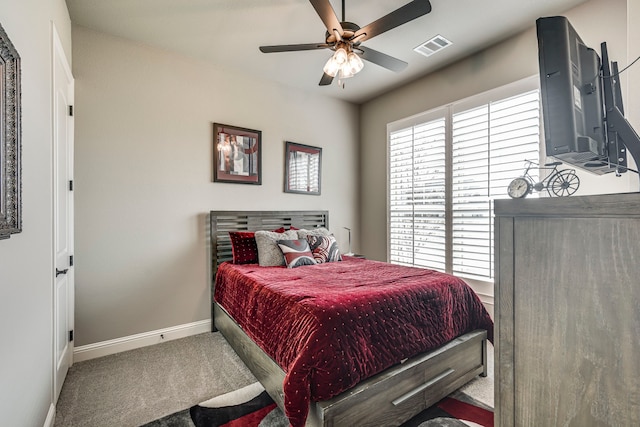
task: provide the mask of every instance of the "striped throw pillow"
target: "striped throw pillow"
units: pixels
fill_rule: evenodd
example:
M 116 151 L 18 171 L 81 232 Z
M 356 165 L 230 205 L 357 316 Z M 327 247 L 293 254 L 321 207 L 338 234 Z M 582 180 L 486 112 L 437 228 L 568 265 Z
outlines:
M 279 240 L 278 245 L 284 257 L 287 268 L 293 268 L 305 265 L 312 265 L 316 264 L 313 255 L 310 250 L 308 242 L 302 239 L 296 240 Z

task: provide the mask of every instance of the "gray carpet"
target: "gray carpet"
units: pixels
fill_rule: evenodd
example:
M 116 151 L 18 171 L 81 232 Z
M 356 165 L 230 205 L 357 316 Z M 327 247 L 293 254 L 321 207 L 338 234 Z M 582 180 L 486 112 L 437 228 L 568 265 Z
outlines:
M 138 426 L 163 416 L 186 408 L 215 396 L 237 389 L 257 381 L 219 333 L 206 333 L 74 364 L 70 369 L 57 404 L 55 426 L 110 427 Z
M 219 333 L 206 333 L 74 364 L 69 372 L 57 404 L 55 427 L 71 426 L 94 427 L 117 427 L 138 426 L 192 406 L 213 397 L 239 388 L 257 381 Z M 489 345 L 489 375 L 485 378 L 477 378 L 460 390 L 493 408 L 493 347 Z

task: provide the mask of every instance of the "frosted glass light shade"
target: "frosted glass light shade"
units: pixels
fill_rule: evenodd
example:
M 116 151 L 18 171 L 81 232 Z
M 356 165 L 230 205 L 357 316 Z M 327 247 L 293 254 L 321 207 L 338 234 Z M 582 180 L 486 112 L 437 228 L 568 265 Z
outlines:
M 339 64 L 336 63 L 333 56 L 328 60 L 323 68 L 324 73 L 332 77 L 335 77 L 338 72 L 340 68 Z

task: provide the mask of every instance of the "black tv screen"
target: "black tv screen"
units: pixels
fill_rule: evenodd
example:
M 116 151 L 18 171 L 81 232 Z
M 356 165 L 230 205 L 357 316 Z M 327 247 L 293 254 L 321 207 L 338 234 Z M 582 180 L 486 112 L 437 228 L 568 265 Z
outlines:
M 539 57 L 540 78 L 546 154 L 569 164 L 600 174 L 613 171 L 608 164 L 599 162 L 608 160 L 606 143 L 602 92 L 600 73 L 600 59 L 597 53 L 585 44 L 565 17 L 558 16 L 541 18 L 536 21 Z M 599 163 L 601 167 L 593 167 Z

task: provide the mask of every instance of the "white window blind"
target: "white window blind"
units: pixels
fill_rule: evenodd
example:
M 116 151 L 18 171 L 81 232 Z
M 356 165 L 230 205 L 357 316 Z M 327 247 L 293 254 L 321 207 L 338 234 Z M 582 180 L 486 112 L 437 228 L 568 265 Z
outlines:
M 540 122 L 539 91 L 534 90 L 492 101 L 477 102 L 475 106 L 469 108 L 469 100 L 448 106 L 442 118 L 413 124 L 389 131 L 390 187 L 389 209 L 390 215 L 390 261 L 394 263 L 419 266 L 450 272 L 459 276 L 487 281 L 493 280 L 493 199 L 507 197 L 506 190 L 512 178 L 522 175 L 526 160 L 539 161 Z
M 493 278 L 493 220 L 492 201 L 497 198 L 506 198 L 506 187 L 512 179 L 521 175 L 526 160 L 537 161 L 539 156 L 539 101 L 538 90 L 526 93 L 451 115 L 452 117 L 452 273 L 460 276 L 489 281 Z
M 399 130 L 390 134 L 390 256 L 393 263 L 426 267 L 445 271 L 445 119 L 442 117 L 429 122 Z

